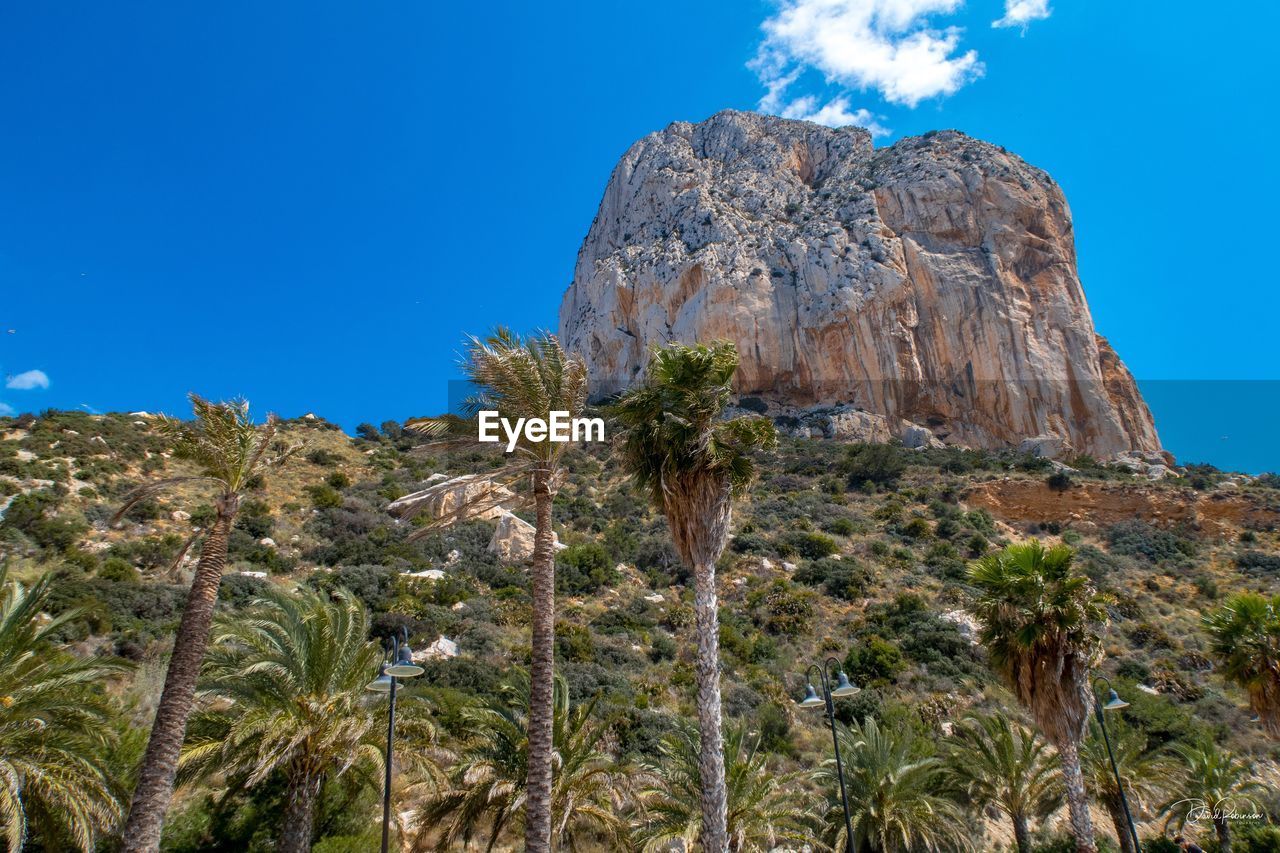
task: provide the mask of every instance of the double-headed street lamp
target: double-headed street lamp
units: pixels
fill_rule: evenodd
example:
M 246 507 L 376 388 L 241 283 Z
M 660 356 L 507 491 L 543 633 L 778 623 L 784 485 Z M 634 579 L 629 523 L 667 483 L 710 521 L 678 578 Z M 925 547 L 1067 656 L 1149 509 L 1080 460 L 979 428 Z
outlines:
M 389 694 L 389 710 L 384 785 L 381 853 L 389 853 L 389 843 L 393 750 L 397 683 L 399 679 L 420 676 L 425 669 L 414 662 L 408 640 L 407 628 L 402 628 L 400 634 L 388 638 L 386 645 L 387 654 L 380 666 L 379 675 L 365 687 L 369 691 Z
M 851 696 L 860 692 L 860 688 L 851 683 L 841 668 L 838 660 L 833 657 L 827 659 L 822 666 L 811 664 L 806 671 L 806 693 L 798 705 L 805 708 L 825 707 L 825 715 L 831 728 L 838 780 L 846 828 L 846 845 L 848 853 L 854 853 L 851 816 L 843 772 L 842 760 L 839 748 L 834 711 L 833 697 Z M 820 697 L 816 691 L 811 677 L 814 670 L 818 671 L 822 692 Z M 833 671 L 836 684 L 833 690 L 831 686 L 830 675 Z
M 1122 709 L 1130 704 L 1121 699 L 1106 676 L 1100 675 L 1094 679 L 1092 686 L 1095 702 L 1095 715 L 1100 726 L 1118 790 L 1121 803 L 1135 851 L 1141 852 L 1140 843 L 1127 801 L 1123 785 L 1114 756 L 1107 731 L 1104 712 Z M 1100 697 L 1099 682 L 1105 682 L 1108 693 L 1107 699 L 1104 703 Z

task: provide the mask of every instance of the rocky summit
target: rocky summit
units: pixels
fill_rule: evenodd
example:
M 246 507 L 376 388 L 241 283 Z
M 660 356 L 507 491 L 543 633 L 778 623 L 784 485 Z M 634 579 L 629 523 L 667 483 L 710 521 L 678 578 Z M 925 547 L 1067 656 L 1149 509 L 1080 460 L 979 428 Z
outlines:
M 1161 450 L 1151 416 L 1129 372 L 1093 324 L 1076 267 L 1072 220 L 1064 194 L 1049 175 L 1001 148 L 946 130 L 875 148 L 868 132 L 740 112 L 722 112 L 699 124 L 678 122 L 633 144 L 613 171 L 560 310 L 561 339 L 587 359 L 596 388 L 606 391 L 628 386 L 641 373 L 650 347 L 666 341 L 732 340 L 742 353 L 737 385 L 745 404 L 806 430 L 815 422 L 825 435 L 853 423 L 852 437 L 884 433 L 921 445 L 938 442 L 988 448 L 1016 445 L 1103 457 Z

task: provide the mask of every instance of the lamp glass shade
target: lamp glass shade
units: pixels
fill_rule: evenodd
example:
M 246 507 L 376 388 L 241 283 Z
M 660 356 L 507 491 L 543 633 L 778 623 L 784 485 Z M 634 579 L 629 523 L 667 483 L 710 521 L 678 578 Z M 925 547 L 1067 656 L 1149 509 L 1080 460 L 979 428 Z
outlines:
M 407 646 L 402 646 L 398 659 L 395 663 L 387 667 L 386 672 L 390 675 L 401 678 L 418 676 L 424 673 L 424 668 L 413 662 L 412 654 Z
M 387 674 L 384 667 L 383 672 L 366 686 L 366 690 L 378 693 L 389 693 L 391 689 L 393 680 L 391 676 Z
M 1113 689 L 1109 691 L 1109 696 L 1107 701 L 1103 706 L 1103 710 L 1118 710 L 1129 706 L 1129 703 L 1120 698 L 1116 691 Z
M 842 671 L 838 671 L 837 676 L 837 685 L 831 692 L 832 697 L 851 696 L 860 692 L 860 688 L 850 682 L 846 674 Z
M 814 687 L 811 683 L 806 685 L 806 690 L 805 697 L 798 703 L 799 707 L 820 707 L 824 705 L 823 699 L 818 696 Z

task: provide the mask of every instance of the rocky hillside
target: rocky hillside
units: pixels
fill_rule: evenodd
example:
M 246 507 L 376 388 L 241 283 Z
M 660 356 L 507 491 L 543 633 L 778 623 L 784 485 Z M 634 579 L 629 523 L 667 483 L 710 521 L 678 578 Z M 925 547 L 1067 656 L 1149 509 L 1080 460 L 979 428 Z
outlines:
M 1132 704 L 1124 718 L 1156 748 L 1209 738 L 1256 761 L 1259 772 L 1275 783 L 1277 753 L 1250 719 L 1245 696 L 1217 673 L 1198 619 L 1229 594 L 1245 589 L 1280 591 L 1280 478 L 1231 476 L 1203 466 L 1184 468 L 1181 476 L 1153 482 L 1133 467 L 1071 457 L 1069 476 L 1048 460 L 1027 454 L 788 438 L 761 462 L 761 478 L 735 511 L 732 542 L 719 567 L 725 702 L 731 725 L 751 727 L 776 774 L 819 766 L 830 741 L 816 718 L 794 707 L 808 662 L 834 655 L 866 690 L 840 706 L 842 719 L 871 715 L 919 733 L 921 749 L 933 748 L 968 710 L 1014 707 L 975 641 L 964 574 L 969 559 L 1003 543 L 1032 537 L 1071 543 L 1095 584 L 1113 595 L 1104 668 Z M 235 612 L 268 586 L 349 588 L 371 609 L 378 635 L 407 626 L 427 674 L 415 689 L 438 703 L 490 701 L 529 655 L 528 513 L 515 494 L 494 489 L 484 509 L 452 529 L 409 542 L 414 523 L 397 519 L 395 509 L 409 505 L 445 517 L 486 489 L 479 477 L 499 460 L 493 452 L 432 453 L 392 422 L 350 436 L 318 417 L 287 422 L 286 440 L 306 442 L 304 455 L 247 494 L 234 533 L 219 608 Z M 0 418 L 0 558 L 24 581 L 52 571 L 56 580 L 51 612 L 80 611 L 61 635 L 79 654 L 123 657 L 136 667 L 108 689 L 119 698 L 122 725 L 139 732 L 148 724 L 192 567 L 191 558 L 172 566 L 186 538 L 213 515 L 206 493 L 188 485 L 137 506 L 117 528 L 107 522 L 124 494 L 141 481 L 187 474 L 147 416 L 48 412 L 38 417 Z M 610 726 L 609 749 L 620 761 L 651 760 L 660 737 L 694 715 L 691 585 L 662 521 L 629 482 L 606 444 L 572 448 L 556 506 L 558 603 L 557 664 L 576 703 L 599 697 L 596 714 Z M 282 787 L 252 791 L 185 788 L 170 822 L 168 851 L 266 850 L 278 820 Z M 324 850 L 368 850 L 380 800 L 372 778 L 351 791 L 334 783 L 318 822 L 336 841 Z M 992 851 L 1007 841 L 1001 820 L 974 827 Z M 447 713 L 441 719 L 443 746 L 458 743 Z
M 643 367 L 648 346 L 665 341 L 734 340 L 743 355 L 738 389 L 758 407 L 787 417 L 864 411 L 875 418 L 858 437 L 903 436 L 916 424 L 947 443 L 994 449 L 1049 435 L 1057 452 L 1084 452 L 1099 457 L 1161 449 L 1151 417 L 1129 373 L 1103 337 L 1095 332 L 1076 267 L 1071 217 L 1063 193 L 1047 174 L 1002 149 L 948 130 L 875 148 L 864 129 L 835 128 L 748 113 L 722 112 L 699 124 L 676 123 L 635 143 L 617 165 L 581 251 L 560 312 L 560 332 L 567 345 L 586 356 L 599 390 L 627 386 Z

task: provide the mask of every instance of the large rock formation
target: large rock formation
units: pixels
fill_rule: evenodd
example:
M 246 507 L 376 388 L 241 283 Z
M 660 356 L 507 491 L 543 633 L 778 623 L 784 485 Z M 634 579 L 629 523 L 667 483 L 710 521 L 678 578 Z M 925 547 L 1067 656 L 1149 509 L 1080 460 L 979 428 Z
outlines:
M 991 447 L 1017 444 L 1027 437 L 1057 437 L 1066 449 L 1106 456 L 1128 450 L 1160 449 L 1151 416 L 1127 370 L 1104 339 L 1096 334 L 1077 274 L 1070 213 L 1061 190 L 1046 174 L 1001 149 L 948 130 L 874 149 L 868 132 L 854 127 L 837 129 L 749 113 L 723 112 L 700 124 L 676 123 L 635 143 L 614 170 L 559 313 L 561 337 L 587 359 L 596 390 L 618 390 L 637 379 L 651 344 L 729 339 L 740 348 L 739 392 L 768 403 L 771 414 L 834 404 L 882 415 L 895 430 L 921 423 L 949 442 Z

